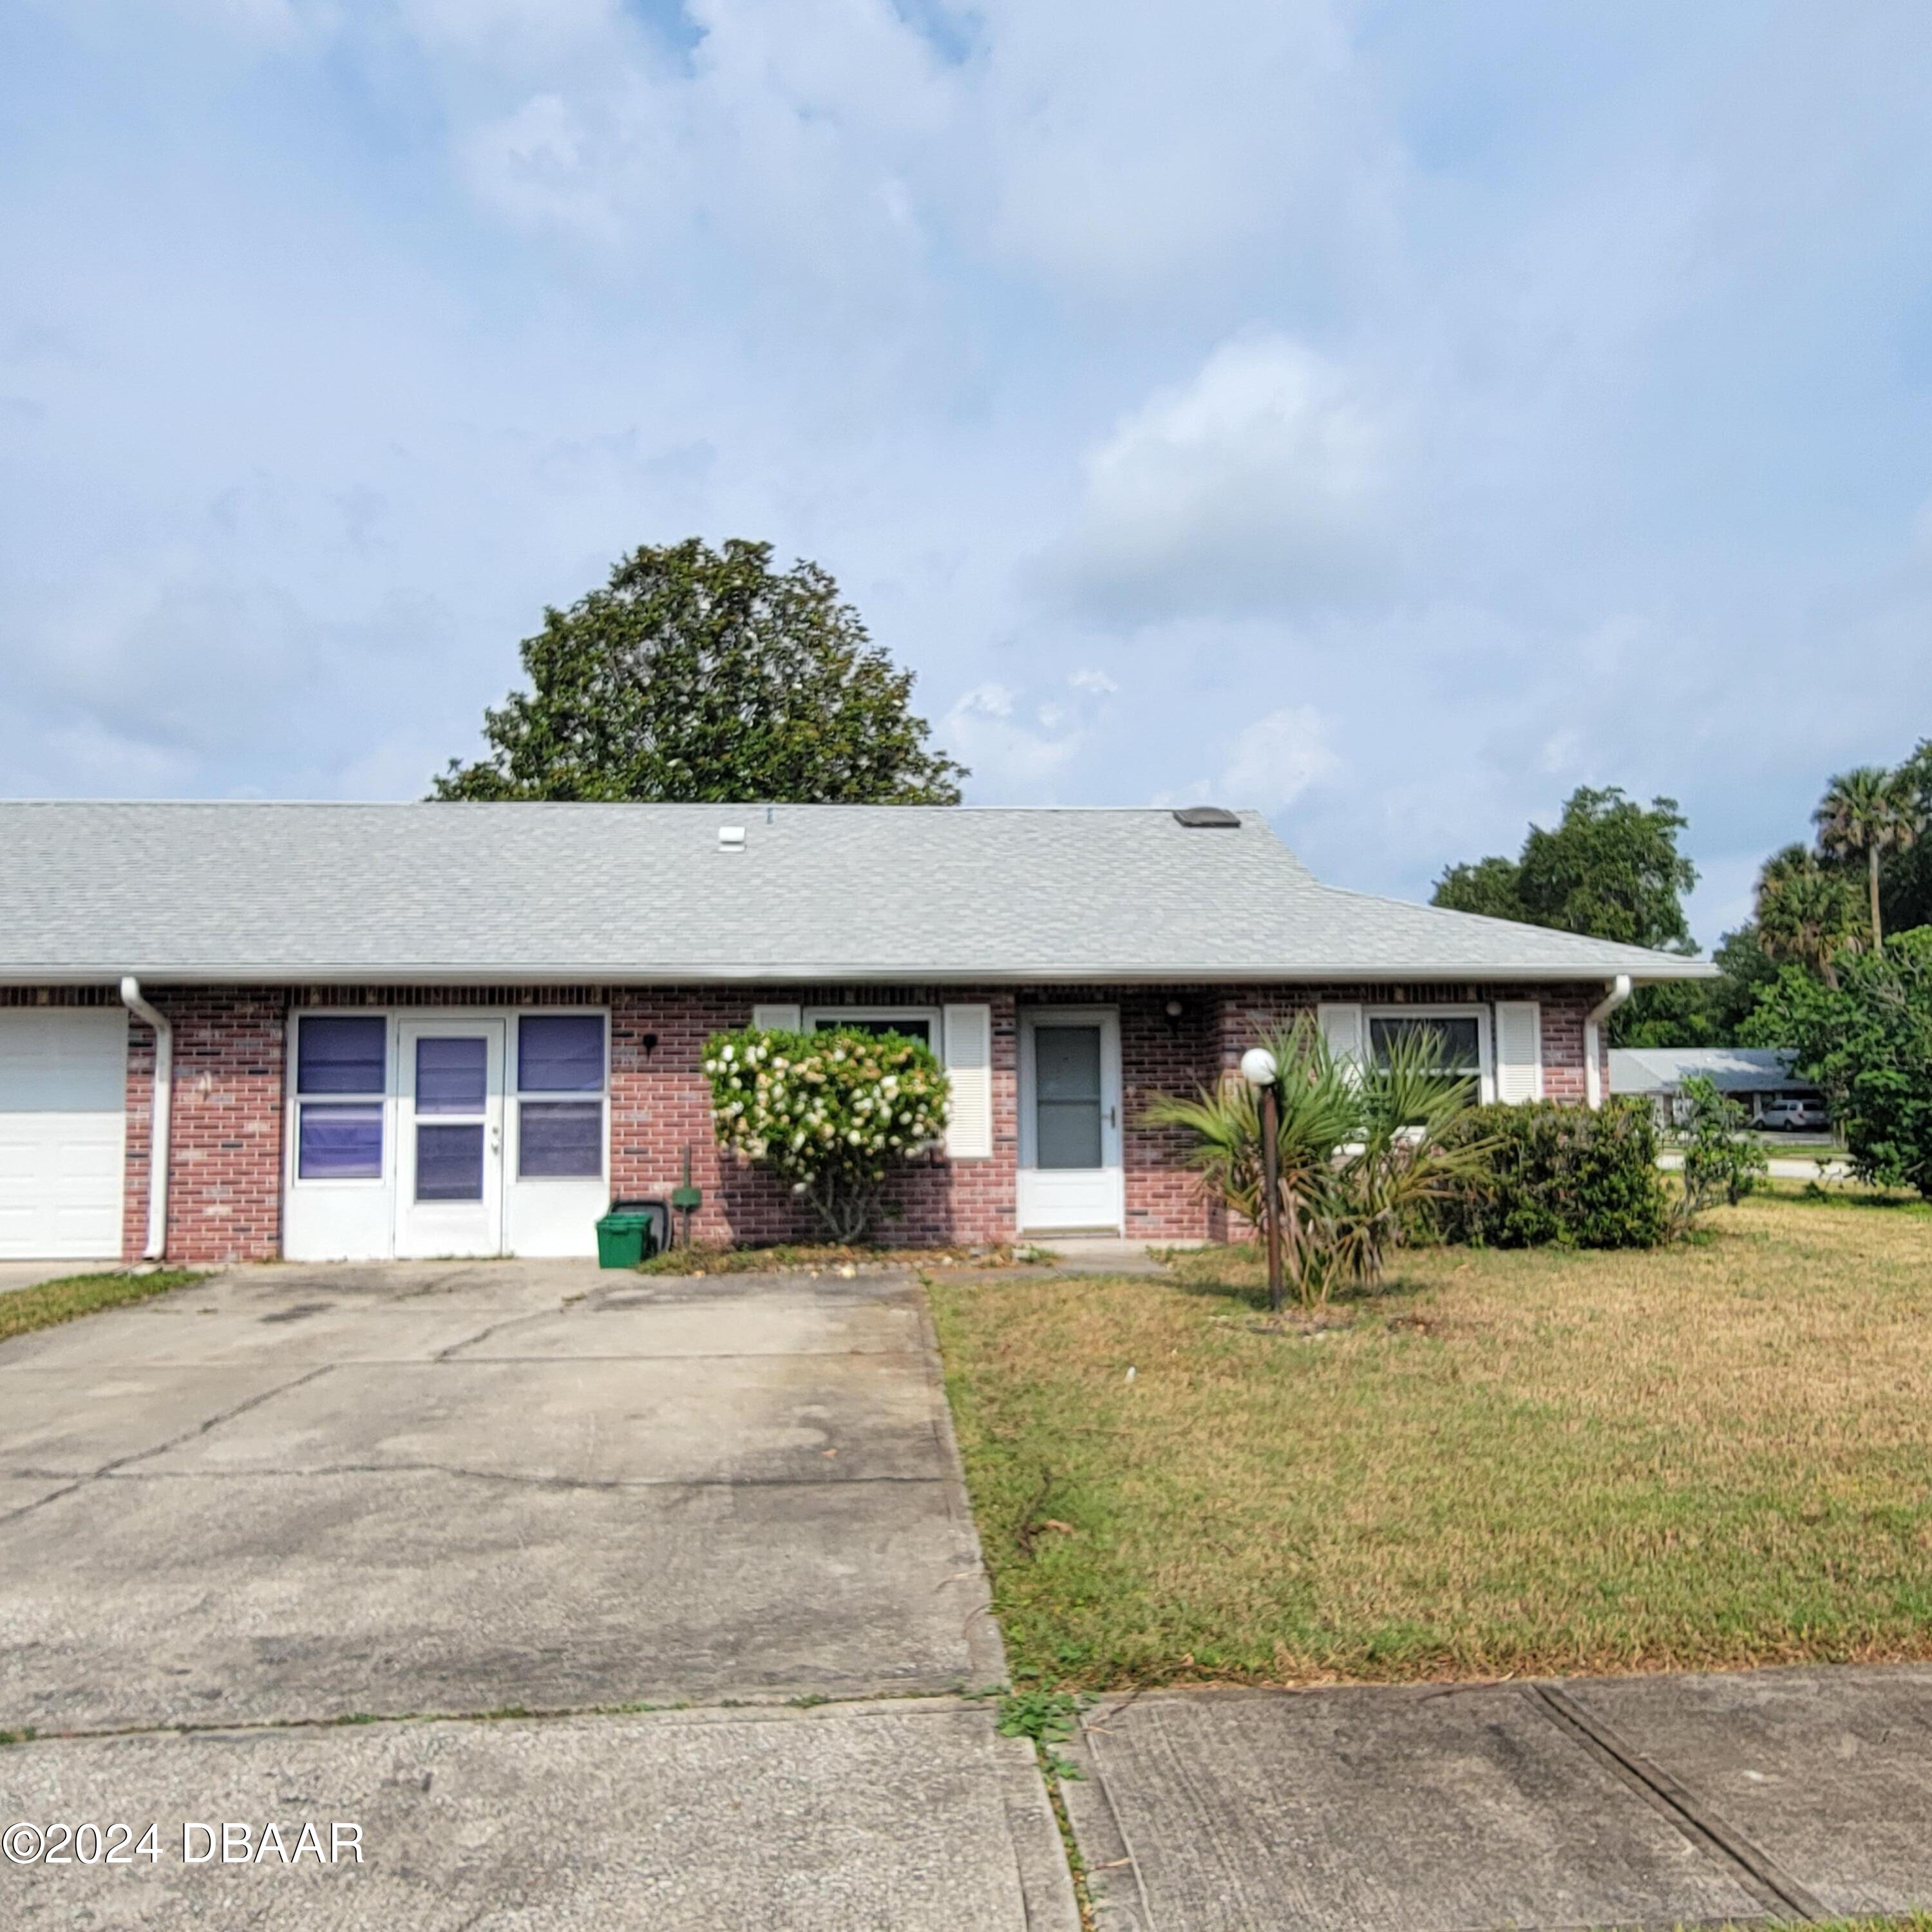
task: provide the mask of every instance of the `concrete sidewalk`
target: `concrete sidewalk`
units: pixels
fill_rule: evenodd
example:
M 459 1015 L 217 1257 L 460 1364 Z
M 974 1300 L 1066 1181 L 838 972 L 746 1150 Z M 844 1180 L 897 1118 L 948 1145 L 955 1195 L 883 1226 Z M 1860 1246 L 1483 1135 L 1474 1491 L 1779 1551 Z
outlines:
M 704 1932 L 740 1924 L 788 1932 L 1072 1932 L 1078 1921 L 1058 1832 L 1028 1744 L 997 1736 L 992 1703 L 960 1696 L 1005 1671 L 921 1298 L 909 1276 L 643 1280 L 574 1262 L 250 1268 L 0 1345 L 0 1730 L 37 1735 L 0 1746 L 0 1825 L 155 1824 L 158 1856 L 110 1865 L 0 1859 L 0 1925 L 333 1928 L 511 1927 L 538 1932 Z M 280 1826 L 279 1852 L 242 1865 L 184 1857 L 185 1826 Z M 358 1827 L 362 1862 L 284 1863 L 305 1822 Z
M 1160 1693 L 1102 1701 L 1088 1712 L 1072 1754 L 1088 1774 L 1064 1788 L 1102 1927 L 1110 1932 L 1466 1931 L 1471 1928 L 1582 1928 L 1815 1918 L 1904 1911 L 1932 1902 L 1932 1668 L 1803 1668 L 1709 1676 L 1662 1676 L 1552 1684 Z

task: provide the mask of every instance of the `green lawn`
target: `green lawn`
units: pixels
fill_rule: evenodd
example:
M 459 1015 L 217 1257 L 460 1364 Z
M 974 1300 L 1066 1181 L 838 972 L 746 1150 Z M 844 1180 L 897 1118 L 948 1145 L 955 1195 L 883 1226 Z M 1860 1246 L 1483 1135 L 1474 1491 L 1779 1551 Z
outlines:
M 930 1279 L 959 1437 L 1016 1680 L 1074 1688 L 1210 1679 L 1286 1683 L 1741 1665 L 1790 1660 L 1932 1656 L 1932 1226 L 1924 1214 L 1773 1198 L 1718 1212 L 1696 1243 L 1646 1254 L 1426 1251 L 1410 1257 L 1388 1292 L 1335 1311 L 1346 1324 L 1312 1334 L 1269 1330 L 1258 1318 L 1256 1257 L 1225 1250 L 1183 1258 L 1180 1280 Z
M 197 1271 L 171 1268 L 140 1276 L 119 1270 L 76 1275 L 0 1294 L 0 1341 L 105 1309 L 143 1300 L 186 1285 L 200 1277 Z

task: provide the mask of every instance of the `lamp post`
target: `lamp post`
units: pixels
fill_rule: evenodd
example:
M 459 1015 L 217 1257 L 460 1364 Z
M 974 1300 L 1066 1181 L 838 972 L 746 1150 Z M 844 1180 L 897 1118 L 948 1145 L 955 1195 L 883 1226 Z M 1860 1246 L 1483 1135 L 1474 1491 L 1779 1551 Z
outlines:
M 1244 1078 L 1260 1093 L 1264 1233 L 1267 1246 L 1269 1292 L 1271 1309 L 1279 1314 L 1283 1302 L 1283 1276 L 1279 1193 L 1279 1118 L 1277 1092 L 1279 1069 L 1275 1056 L 1265 1048 L 1254 1047 L 1242 1055 L 1240 1070 Z

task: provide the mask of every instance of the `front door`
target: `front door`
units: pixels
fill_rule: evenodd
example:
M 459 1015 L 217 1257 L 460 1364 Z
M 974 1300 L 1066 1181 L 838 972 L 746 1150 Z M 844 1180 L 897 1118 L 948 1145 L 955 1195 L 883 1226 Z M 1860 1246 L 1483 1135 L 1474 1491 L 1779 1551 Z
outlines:
M 1023 1234 L 1120 1233 L 1124 1226 L 1118 1018 L 1113 1009 L 1078 1007 L 1024 1011 L 1021 1030 L 1021 1118 L 1018 1220 Z
M 505 1028 L 501 1020 L 405 1019 L 400 1029 L 396 1254 L 405 1258 L 496 1255 L 502 1247 L 502 1143 Z

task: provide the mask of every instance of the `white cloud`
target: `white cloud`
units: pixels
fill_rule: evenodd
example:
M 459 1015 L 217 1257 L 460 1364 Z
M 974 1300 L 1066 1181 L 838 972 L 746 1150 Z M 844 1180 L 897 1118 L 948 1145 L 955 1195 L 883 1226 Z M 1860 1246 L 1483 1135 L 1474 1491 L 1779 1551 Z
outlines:
M 1283 335 L 1259 334 L 1222 344 L 1187 384 L 1159 392 L 1125 418 L 1087 460 L 1084 500 L 1076 530 L 1046 560 L 1045 570 L 1078 604 L 1116 618 L 1144 620 L 1187 611 L 1288 610 L 1324 603 L 1360 589 L 1374 554 L 1389 458 L 1387 428 L 1335 364 Z
M 1313 706 L 1280 707 L 1247 725 L 1236 737 L 1216 784 L 1221 799 L 1232 806 L 1252 807 L 1272 813 L 1294 802 L 1312 788 L 1339 775 L 1343 762 L 1330 745 L 1328 723 Z
M 1069 675 L 1061 687 L 1075 695 L 1029 698 L 999 681 L 987 681 L 964 692 L 940 721 L 938 740 L 973 771 L 974 796 L 991 801 L 1040 797 L 1088 751 L 1106 714 L 1106 703 L 1118 688 L 1105 674 L 1090 670 Z

